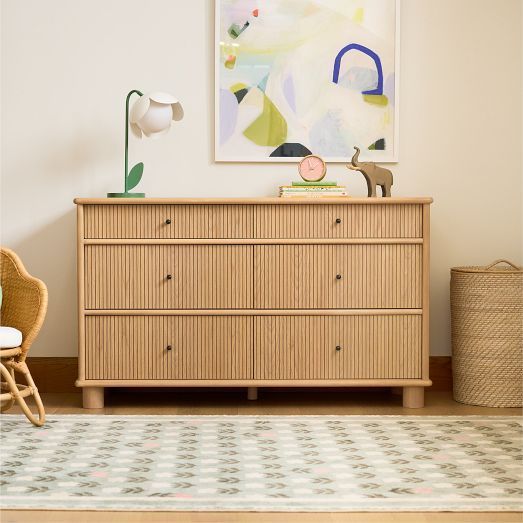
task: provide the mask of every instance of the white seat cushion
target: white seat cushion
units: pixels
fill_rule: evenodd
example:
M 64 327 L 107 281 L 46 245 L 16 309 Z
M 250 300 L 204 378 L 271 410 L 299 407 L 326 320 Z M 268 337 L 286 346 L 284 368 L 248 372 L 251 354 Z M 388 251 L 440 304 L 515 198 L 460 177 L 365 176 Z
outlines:
M 19 347 L 22 343 L 22 333 L 18 330 L 14 328 L 10 327 L 0 326 L 0 348 L 12 348 Z

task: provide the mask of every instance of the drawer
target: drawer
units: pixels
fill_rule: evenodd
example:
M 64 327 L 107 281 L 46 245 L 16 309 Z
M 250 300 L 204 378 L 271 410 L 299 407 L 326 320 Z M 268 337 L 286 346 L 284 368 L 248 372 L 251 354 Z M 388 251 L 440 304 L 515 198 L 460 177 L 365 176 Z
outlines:
M 277 380 L 372 379 L 421 378 L 421 315 L 377 315 L 373 316 L 260 316 L 255 318 L 255 340 L 254 373 L 255 379 Z
M 258 205 L 255 209 L 254 238 L 331 238 L 335 239 L 352 238 L 421 238 L 423 233 L 422 222 L 422 205 L 404 204 L 324 204 L 304 204 L 290 205 Z
M 381 308 L 422 308 L 422 246 L 418 244 L 388 245 L 373 244 L 369 245 L 260 245 L 254 247 L 255 273 L 255 308 L 264 309 Z
M 158 380 L 252 379 L 252 369 L 253 318 L 245 316 L 87 316 L 85 320 L 85 365 L 86 379 L 129 380 Z
M 85 309 L 230 309 L 253 308 L 252 283 L 253 247 L 237 245 L 85 245 Z
M 128 204 L 124 205 L 84 205 L 84 237 L 88 238 L 157 239 L 193 238 L 252 238 L 253 232 L 253 206 L 243 205 L 151 205 L 143 204 L 137 205 Z

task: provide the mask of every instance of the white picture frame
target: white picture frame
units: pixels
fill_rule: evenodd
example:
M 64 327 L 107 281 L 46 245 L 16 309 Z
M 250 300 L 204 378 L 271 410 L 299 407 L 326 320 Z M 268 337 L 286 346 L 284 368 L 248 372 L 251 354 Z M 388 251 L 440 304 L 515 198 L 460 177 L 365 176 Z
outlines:
M 361 136 L 380 136 L 376 133 L 380 127 L 379 103 L 381 103 L 386 99 L 387 103 L 382 110 L 384 122 L 389 121 L 386 133 L 386 137 L 383 141 L 386 145 L 384 150 L 369 150 L 369 146 L 362 138 L 360 143 L 357 138 L 346 138 L 347 134 L 341 129 L 333 130 L 335 140 L 331 141 L 329 135 L 322 136 L 321 118 L 312 126 L 313 131 L 317 126 L 320 130 L 320 137 L 305 143 L 295 141 L 291 138 L 291 144 L 302 144 L 310 153 L 319 155 L 327 162 L 348 162 L 352 156 L 354 146 L 358 145 L 361 149 L 360 161 L 374 161 L 382 163 L 394 163 L 398 161 L 399 153 L 399 141 L 400 79 L 400 18 L 401 0 L 343 0 L 343 8 L 346 13 L 348 9 L 347 4 L 368 6 L 371 12 L 377 13 L 381 3 L 388 14 L 387 20 L 382 23 L 388 27 L 384 30 L 390 34 L 391 30 L 393 34 L 389 39 L 383 37 L 383 48 L 387 48 L 387 68 L 383 65 L 384 61 L 379 58 L 378 54 L 370 48 L 358 43 L 358 38 L 352 38 L 349 31 L 348 44 L 339 51 L 340 61 L 337 56 L 335 59 L 338 63 L 338 82 L 333 81 L 336 70 L 336 65 L 332 66 L 334 71 L 332 82 L 336 90 L 325 80 L 326 76 L 324 65 L 322 84 L 326 91 L 322 95 L 323 100 L 330 100 L 329 94 L 335 92 L 340 100 L 341 96 L 337 94 L 342 88 L 352 100 L 356 101 L 353 105 L 355 108 L 357 101 L 355 97 L 355 92 L 363 97 L 361 109 L 362 114 L 355 114 L 360 109 L 352 109 L 355 115 L 355 119 L 360 118 L 365 124 L 361 126 L 368 125 L 365 119 L 365 114 L 373 116 L 369 120 L 375 123 L 375 129 L 371 127 L 361 132 Z M 215 127 L 214 148 L 216 162 L 297 162 L 306 154 L 305 150 L 301 156 L 270 156 L 269 151 L 273 149 L 272 154 L 276 153 L 279 146 L 275 145 L 278 138 L 277 133 L 271 145 L 262 145 L 252 144 L 250 140 L 245 137 L 245 114 L 241 118 L 237 117 L 236 127 L 228 140 L 223 141 L 223 117 L 228 109 L 224 106 L 233 107 L 232 95 L 237 97 L 237 92 L 231 95 L 225 91 L 230 90 L 236 79 L 246 78 L 256 69 L 257 64 L 244 65 L 238 60 L 238 72 L 230 75 L 230 70 L 224 66 L 228 50 L 224 51 L 229 46 L 238 45 L 237 49 L 241 48 L 242 34 L 233 39 L 225 28 L 232 18 L 225 20 L 224 11 L 224 5 L 230 10 L 232 3 L 235 10 L 237 4 L 241 13 L 243 3 L 250 4 L 241 0 L 215 0 Z M 365 89 L 360 92 L 350 83 L 352 78 L 358 79 L 358 74 L 364 73 L 368 74 L 371 68 L 363 67 L 357 67 L 345 72 L 345 78 L 349 76 L 348 84 L 350 88 L 346 89 L 338 85 L 343 63 L 339 64 L 344 55 L 344 49 L 359 51 L 359 47 L 371 52 L 367 55 L 372 58 L 371 53 L 378 56 L 378 62 L 375 61 L 377 71 L 379 62 L 381 69 L 378 73 L 378 85 L 373 89 Z M 275 86 L 270 94 L 274 94 L 281 101 L 281 88 L 282 82 L 278 86 L 278 81 L 281 77 L 281 71 L 286 58 L 285 53 L 278 53 L 273 53 L 274 61 L 278 63 L 279 70 L 274 73 L 275 80 L 265 85 L 267 91 L 269 86 Z M 252 99 L 248 105 L 261 104 L 260 95 L 260 84 L 249 84 L 245 82 L 235 82 L 239 84 L 245 83 L 247 92 Z M 260 6 L 259 18 L 264 9 L 271 9 L 273 14 L 278 5 L 287 4 L 293 0 L 268 0 L 254 4 Z M 316 2 L 312 0 L 308 2 L 302 2 L 297 4 L 315 4 L 321 14 L 322 6 L 339 4 L 339 0 L 320 0 Z M 313 101 L 302 113 L 313 114 L 318 110 Z M 307 129 L 306 124 L 298 119 L 294 124 L 300 134 L 303 128 Z M 355 23 L 351 25 L 359 32 L 359 39 L 364 39 L 364 33 Z M 257 18 L 253 21 L 243 30 L 247 31 L 256 27 Z M 285 105 L 285 101 L 276 110 L 285 120 L 285 114 L 282 109 Z M 242 30 L 240 13 L 238 23 L 228 27 L 233 27 L 237 30 Z M 336 137 L 340 137 L 345 142 L 340 146 L 329 145 L 337 142 Z M 295 136 L 295 128 L 291 129 L 287 125 L 288 135 Z M 380 24 L 379 20 L 372 20 L 377 28 Z M 344 107 L 344 114 L 350 113 L 351 109 Z M 276 67 L 272 64 L 268 77 Z M 386 95 L 393 92 L 392 101 Z M 255 111 L 253 107 L 249 107 L 250 115 Z M 299 148 L 295 148 L 291 154 L 297 154 Z M 364 95 L 364 92 L 373 92 L 377 94 Z M 302 51 L 295 47 L 295 51 L 298 55 Z M 369 38 L 374 38 L 374 33 L 369 32 Z M 379 137 L 374 145 L 381 144 Z M 353 126 L 358 136 L 359 128 Z M 336 21 L 336 27 L 339 31 L 340 24 Z M 323 143 L 325 147 L 325 151 L 320 150 Z M 393 17 L 390 12 L 392 7 L 394 12 Z M 367 99 L 372 99 L 372 103 L 367 103 Z M 258 107 L 259 114 L 264 110 Z M 252 61 L 252 56 L 248 56 L 248 60 Z M 385 90 L 385 81 L 389 82 Z M 267 95 L 264 90 L 264 102 Z M 266 140 L 266 135 L 262 135 L 262 139 Z M 378 36 L 375 41 L 381 42 Z M 328 34 L 327 30 L 320 34 Z M 238 102 L 239 108 L 243 100 Z M 270 24 L 266 21 L 265 28 Z M 288 106 L 286 114 L 290 113 Z M 340 120 L 343 126 L 345 120 Z M 391 113 L 393 122 L 390 122 Z M 244 71 L 239 71 L 242 66 Z M 352 74 L 355 69 L 357 74 Z M 393 67 L 390 65 L 392 59 Z M 322 7 L 328 10 L 329 7 Z M 314 50 L 319 46 L 315 45 Z M 323 106 L 319 111 L 324 110 Z M 228 128 L 232 127 L 227 123 Z M 272 101 L 272 106 L 276 106 Z M 331 111 L 327 111 L 328 116 Z M 246 129 L 251 129 L 252 125 Z M 280 132 L 280 137 L 284 135 Z M 250 34 L 255 35 L 254 31 Z M 267 61 L 265 56 L 263 60 Z M 262 66 L 267 68 L 266 64 Z M 367 54 L 362 52 L 359 54 Z M 363 59 L 367 59 L 366 55 Z

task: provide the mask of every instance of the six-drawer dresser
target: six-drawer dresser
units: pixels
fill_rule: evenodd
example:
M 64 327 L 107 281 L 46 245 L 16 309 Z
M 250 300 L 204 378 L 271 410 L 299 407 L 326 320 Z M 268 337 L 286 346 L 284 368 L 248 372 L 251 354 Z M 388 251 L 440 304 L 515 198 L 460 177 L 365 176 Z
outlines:
M 373 386 L 402 387 L 404 407 L 423 407 L 424 387 L 429 386 L 429 214 L 430 198 L 363 198 L 295 199 L 261 198 L 245 199 L 77 199 L 78 225 L 79 367 L 78 386 L 83 388 L 84 408 L 103 408 L 105 387 L 181 387 L 208 386 L 247 387 L 250 399 L 255 399 L 258 386 Z

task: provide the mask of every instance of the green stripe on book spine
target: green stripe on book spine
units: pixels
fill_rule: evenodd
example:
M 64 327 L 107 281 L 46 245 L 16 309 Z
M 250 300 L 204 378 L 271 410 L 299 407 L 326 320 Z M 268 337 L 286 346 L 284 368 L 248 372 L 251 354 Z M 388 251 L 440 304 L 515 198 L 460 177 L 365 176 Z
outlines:
M 308 182 L 304 181 L 293 181 L 292 184 L 294 186 L 336 186 L 338 182 L 330 181 Z

